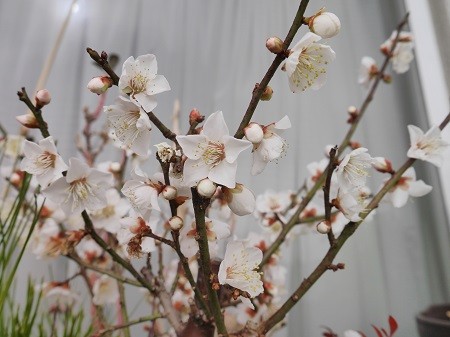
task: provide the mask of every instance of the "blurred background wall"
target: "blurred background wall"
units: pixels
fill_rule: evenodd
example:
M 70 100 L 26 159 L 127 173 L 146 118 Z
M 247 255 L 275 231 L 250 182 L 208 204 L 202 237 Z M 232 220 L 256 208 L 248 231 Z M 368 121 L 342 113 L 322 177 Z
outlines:
M 222 109 L 231 131 L 236 129 L 249 101 L 254 84 L 261 79 L 274 57 L 265 49 L 265 40 L 271 36 L 285 37 L 298 6 L 298 1 L 290 0 L 203 1 L 151 0 L 80 0 L 78 10 L 72 16 L 45 87 L 52 93 L 52 103 L 43 111 L 51 132 L 58 141 L 58 148 L 65 158 L 76 154 L 75 133 L 83 127 L 82 108 L 96 106 L 98 98 L 86 89 L 87 81 L 101 73 L 85 52 L 86 47 L 118 54 L 121 58 L 118 71 L 126 57 L 150 53 L 157 55 L 159 73 L 167 78 L 172 88 L 170 92 L 158 95 L 159 104 L 154 113 L 169 125 L 174 102 L 180 100 L 182 129 L 188 128 L 187 115 L 194 106 L 205 115 Z M 362 226 L 335 260 L 346 264 L 346 271 L 329 272 L 319 281 L 290 314 L 289 326 L 279 336 L 321 336 L 321 325 L 327 325 L 339 332 L 349 328 L 369 332 L 371 322 L 382 326 L 390 315 L 395 315 L 400 325 L 399 336 L 417 336 L 414 316 L 432 303 L 444 302 L 450 299 L 449 229 L 437 173 L 433 166 L 417 163 L 418 178 L 435 187 L 430 195 L 410 202 L 399 211 L 387 205 L 378 211 L 375 220 Z M 245 182 L 257 193 L 270 189 L 295 189 L 302 184 L 307 173 L 305 164 L 322 159 L 325 145 L 339 143 L 347 130 L 346 113 L 348 105 L 360 106 L 367 92 L 356 83 L 361 58 L 366 55 L 374 57 L 380 65 L 383 58 L 377 48 L 390 34 L 405 13 L 403 1 L 380 0 L 372 1 L 342 0 L 338 1 L 311 1 L 306 14 L 312 14 L 322 6 L 338 15 L 342 23 L 340 35 L 328 41 L 338 56 L 329 68 L 327 84 L 320 90 L 296 94 L 290 92 L 285 73 L 278 71 L 270 84 L 274 91 L 273 100 L 259 104 L 254 120 L 265 125 L 288 114 L 294 127 L 284 134 L 289 146 L 287 155 L 276 163 L 272 163 L 257 177 L 250 176 L 250 159 L 244 160 L 239 165 L 238 181 Z M 25 112 L 24 105 L 16 99 L 15 92 L 24 85 L 31 94 L 70 5 L 70 0 L 0 0 L 0 121 L 10 129 L 16 127 L 14 117 Z M 395 168 L 405 160 L 409 141 L 406 124 L 428 128 L 418 72 L 414 63 L 410 72 L 394 78 L 392 85 L 381 85 L 355 138 L 375 156 L 384 156 L 392 160 Z M 289 273 L 289 288 L 293 289 L 309 274 L 325 253 L 328 243 L 320 235 L 308 235 L 292 240 L 283 254 Z M 45 273 L 47 269 L 37 265 L 33 257 L 29 257 L 21 273 Z M 117 93 L 114 87 L 108 95 L 107 104 L 112 103 Z M 246 224 L 254 221 L 250 216 L 241 221 L 242 232 L 246 231 Z M 163 139 L 155 129 L 153 139 L 155 144 Z M 304 26 L 294 40 L 294 44 L 306 31 Z

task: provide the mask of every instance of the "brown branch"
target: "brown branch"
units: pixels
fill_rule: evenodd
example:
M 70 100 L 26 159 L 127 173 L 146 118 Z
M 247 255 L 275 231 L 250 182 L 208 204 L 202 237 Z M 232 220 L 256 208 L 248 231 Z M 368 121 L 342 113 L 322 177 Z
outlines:
M 254 113 L 262 95 L 277 69 L 286 57 L 286 52 L 294 37 L 300 27 L 303 23 L 303 15 L 310 0 L 302 0 L 296 14 L 288 33 L 283 43 L 283 51 L 277 55 L 259 84 L 252 93 L 252 97 L 247 109 L 239 126 L 234 136 L 236 138 L 243 138 L 244 134 L 244 129 L 249 123 Z
M 153 321 L 160 318 L 161 318 L 165 317 L 159 313 L 158 313 L 151 316 L 142 317 L 138 319 L 130 321 L 126 323 L 118 325 L 113 326 L 107 329 L 103 329 L 94 335 L 96 337 L 100 337 L 106 334 L 107 333 L 113 332 L 122 329 L 127 328 L 133 325 L 139 324 L 144 322 Z
M 113 81 L 114 85 L 118 85 L 119 81 L 119 77 L 114 71 L 111 67 L 108 61 L 108 57 L 107 53 L 103 51 L 99 56 L 98 52 L 88 47 L 87 49 L 86 49 L 91 58 L 108 74 Z
M 410 158 L 400 167 L 384 185 L 382 189 L 374 196 L 364 212 L 360 214 L 361 220 L 357 222 L 349 222 L 344 229 L 334 245 L 331 246 L 325 256 L 316 268 L 300 285 L 290 297 L 268 320 L 260 325 L 257 330 L 260 335 L 264 335 L 284 318 L 289 311 L 303 296 L 322 275 L 327 270 L 329 270 L 335 257 L 349 237 L 354 233 L 364 220 L 373 210 L 377 208 L 382 199 L 398 182 L 407 169 L 411 167 L 415 163 L 416 159 Z M 442 131 L 450 121 L 450 112 L 439 126 Z
M 332 245 L 335 243 L 335 239 L 334 234 L 331 227 L 331 212 L 332 206 L 330 200 L 330 195 L 331 181 L 333 172 L 337 165 L 336 155 L 337 151 L 337 146 L 336 146 L 330 150 L 329 155 L 329 162 L 327 170 L 327 174 L 324 189 L 323 187 L 324 194 L 324 198 L 325 220 L 328 227 L 329 225 L 329 231 L 327 234 L 330 245 Z
M 20 89 L 22 90 L 17 92 L 20 101 L 24 102 L 32 113 L 36 119 L 39 128 L 44 139 L 50 136 L 48 129 L 47 123 L 43 119 L 41 110 L 36 107 L 31 101 L 25 89 L 25 86 Z

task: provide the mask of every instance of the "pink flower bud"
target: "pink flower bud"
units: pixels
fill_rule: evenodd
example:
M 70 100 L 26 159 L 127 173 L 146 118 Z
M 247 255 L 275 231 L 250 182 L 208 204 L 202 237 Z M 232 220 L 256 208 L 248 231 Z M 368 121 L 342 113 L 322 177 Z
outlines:
M 88 89 L 92 92 L 98 95 L 105 93 L 113 84 L 113 82 L 111 78 L 107 76 L 98 76 L 100 77 L 95 77 L 90 80 L 87 86 Z
M 168 222 L 171 229 L 171 230 L 175 231 L 178 231 L 183 227 L 184 223 L 182 218 L 178 216 L 174 216 L 170 218 Z
M 322 221 L 317 225 L 317 231 L 322 234 L 326 234 L 330 231 L 331 227 L 327 222 L 326 220 Z
M 198 183 L 197 188 L 197 192 L 202 196 L 208 198 L 212 197 L 216 191 L 217 185 L 208 178 L 205 178 Z
M 324 38 L 330 38 L 335 36 L 339 33 L 341 25 L 339 18 L 335 14 L 328 12 L 321 12 L 321 13 L 311 18 L 308 23 L 310 30 L 314 33 Z
M 247 188 L 242 184 L 236 183 L 235 188 L 231 189 L 224 187 L 223 186 L 222 190 L 228 203 L 228 205 L 232 212 L 240 216 L 247 215 L 253 213 L 256 204 L 254 195 L 252 191 Z
M 204 121 L 205 117 L 202 115 L 200 113 L 198 109 L 192 109 L 189 115 L 189 123 L 191 124 L 196 123 L 200 123 Z
M 49 91 L 46 89 L 42 89 L 38 91 L 37 92 L 35 98 L 37 108 L 40 109 L 44 106 L 50 103 L 51 99 L 51 97 Z
M 278 54 L 282 52 L 283 50 L 283 42 L 280 38 L 276 37 L 272 37 L 266 40 L 266 46 L 269 51 L 275 54 Z
M 16 120 L 24 126 L 28 128 L 39 128 L 39 125 L 34 115 L 32 114 L 24 114 L 22 115 L 16 116 Z
M 162 196 L 167 200 L 173 200 L 177 195 L 177 190 L 175 187 L 171 186 L 167 185 L 169 186 L 165 186 L 161 193 L 162 193 Z
M 259 124 L 255 123 L 249 123 L 249 125 L 248 126 L 244 128 L 244 133 L 247 139 L 251 142 L 255 144 L 256 144 L 260 143 L 263 139 L 264 135 L 263 129 Z

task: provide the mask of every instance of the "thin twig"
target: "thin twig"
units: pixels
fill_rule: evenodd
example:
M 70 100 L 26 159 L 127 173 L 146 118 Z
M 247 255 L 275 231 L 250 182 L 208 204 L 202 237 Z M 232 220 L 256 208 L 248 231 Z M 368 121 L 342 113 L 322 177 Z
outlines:
M 20 92 L 19 90 L 17 93 L 20 101 L 24 102 L 33 114 L 35 117 L 39 128 L 44 139 L 50 136 L 47 124 L 43 119 L 41 110 L 37 108 L 36 107 L 31 101 L 25 89 L 25 87 L 22 87 Z
M 302 0 L 296 14 L 288 33 L 283 43 L 283 51 L 277 55 L 259 84 L 253 92 L 251 100 L 240 124 L 234 136 L 236 138 L 242 138 L 244 135 L 244 129 L 249 123 L 254 113 L 262 95 L 277 69 L 286 57 L 286 52 L 294 37 L 300 27 L 303 23 L 303 15 L 310 0 Z
M 324 192 L 324 200 L 325 218 L 326 224 L 330 227 L 327 234 L 329 241 L 330 245 L 333 245 L 335 243 L 335 239 L 333 231 L 331 227 L 331 212 L 332 206 L 330 201 L 330 197 L 331 181 L 334 170 L 337 166 L 337 162 L 335 157 L 337 152 L 337 146 L 336 146 L 330 150 L 329 155 L 329 162 L 327 170 L 327 175 L 325 185 L 323 190 Z
M 126 323 L 118 325 L 113 326 L 107 329 L 104 329 L 100 331 L 94 336 L 99 337 L 100 337 L 107 333 L 113 332 L 122 329 L 127 328 L 134 325 L 139 324 L 144 322 L 153 321 L 160 318 L 161 318 L 165 317 L 159 313 L 158 313 L 151 316 L 142 317 L 138 319 L 130 321 Z

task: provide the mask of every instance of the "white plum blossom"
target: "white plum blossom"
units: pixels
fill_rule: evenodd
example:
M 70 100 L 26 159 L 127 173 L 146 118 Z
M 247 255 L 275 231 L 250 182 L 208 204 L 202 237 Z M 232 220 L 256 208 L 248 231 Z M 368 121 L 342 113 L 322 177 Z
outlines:
M 335 59 L 335 52 L 328 46 L 321 44 L 315 42 L 321 41 L 321 37 L 313 33 L 309 32 L 291 49 L 291 53 L 287 59 L 285 64 L 285 68 L 289 79 L 289 85 L 292 92 L 296 93 L 305 90 L 310 87 L 315 90 L 320 88 L 326 83 L 326 66 Z
M 280 213 L 284 211 L 291 205 L 292 201 L 292 191 L 287 191 L 275 192 L 271 190 L 267 190 L 264 194 L 258 195 L 256 199 L 256 211 L 260 213 Z
M 238 289 L 249 293 L 250 297 L 255 297 L 264 291 L 263 284 L 260 273 L 256 270 L 262 260 L 263 254 L 261 250 L 255 247 L 248 247 L 244 241 L 232 241 L 227 244 L 225 256 L 219 267 L 218 278 L 220 284 L 227 284 Z
M 75 248 L 75 250 L 79 257 L 88 264 L 97 266 L 103 268 L 109 268 L 112 264 L 112 260 L 109 254 L 105 253 L 103 249 L 91 238 L 85 237 L 78 244 Z
M 158 196 L 164 186 L 159 182 L 151 179 L 138 167 L 136 167 L 132 172 L 132 176 L 134 179 L 126 181 L 121 191 L 128 199 L 133 207 L 144 219 L 148 219 L 153 208 L 160 212 L 160 208 L 158 202 Z
M 205 222 L 207 234 L 207 238 L 209 242 L 210 253 L 213 255 L 216 255 L 217 245 L 217 241 L 225 238 L 229 237 L 231 233 L 229 225 L 220 221 L 207 218 L 206 217 Z M 180 236 L 180 247 L 182 252 L 185 256 L 189 258 L 194 256 L 198 252 L 199 248 L 198 243 L 196 239 L 197 233 L 196 227 L 196 223 L 192 222 L 191 226 L 184 226 L 181 231 Z
M 114 303 L 118 302 L 119 296 L 119 291 L 117 281 L 111 277 L 107 275 L 103 275 L 97 279 L 94 283 L 92 290 L 94 296 L 93 296 L 92 300 L 95 305 L 102 305 Z
M 94 211 L 103 208 L 107 203 L 105 195 L 106 191 L 112 184 L 112 175 L 89 167 L 87 164 L 76 158 L 69 159 L 69 167 L 67 171 L 67 175 L 58 179 L 41 192 L 51 200 L 60 205 L 65 214 L 69 215 L 73 213 L 79 213 L 83 210 Z
M 230 188 L 234 188 L 236 183 L 235 179 L 237 168 L 237 158 L 240 153 L 251 146 L 250 141 L 237 139 L 229 135 L 229 131 L 224 119 L 222 112 L 218 111 L 209 116 L 205 122 L 201 134 L 197 135 L 179 136 L 176 137 L 185 154 L 188 158 L 184 164 L 183 178 L 186 184 L 193 186 L 201 179 L 207 178 L 216 183 Z
M 350 188 L 364 185 L 369 174 L 367 169 L 371 168 L 373 159 L 367 152 L 368 150 L 365 148 L 359 148 L 352 151 L 344 157 L 336 169 L 336 175 L 338 179 L 339 187 L 348 189 Z
M 373 58 L 368 56 L 364 56 L 361 61 L 360 69 L 359 72 L 358 83 L 366 87 L 366 89 L 370 85 L 377 75 L 379 70 L 376 64 L 376 62 Z
M 399 208 L 404 206 L 408 200 L 409 196 L 415 197 L 419 197 L 423 196 L 427 194 L 432 190 L 432 186 L 427 185 L 421 180 L 416 180 L 416 174 L 414 168 L 410 166 L 404 173 L 398 182 L 389 192 L 386 196 L 386 200 L 390 200 L 394 207 Z
M 117 140 L 123 147 L 141 156 L 145 156 L 148 154 L 150 147 L 151 124 L 148 115 L 138 106 L 126 98 L 120 96 L 116 101 L 114 105 L 106 106 L 104 109 L 106 113 L 108 124 Z
M 35 254 L 38 259 L 50 257 L 54 257 L 60 254 L 59 249 L 55 250 L 55 246 L 59 246 L 61 239 L 61 232 L 60 228 L 56 222 L 52 218 L 48 218 L 42 223 L 37 226 L 33 233 L 31 241 L 31 249 L 33 254 Z
M 118 86 L 123 93 L 128 94 L 131 100 L 138 105 L 143 107 L 144 110 L 148 112 L 152 111 L 157 105 L 154 95 L 171 89 L 165 77 L 161 75 L 157 75 L 157 63 L 155 55 L 151 54 L 145 54 L 147 55 L 142 55 L 135 59 L 131 56 L 124 62 L 121 75 Z
M 63 312 L 73 305 L 75 301 L 80 297 L 72 291 L 69 284 L 65 282 L 64 283 L 58 282 L 47 282 L 37 286 L 38 290 L 41 290 L 43 296 L 49 304 L 51 310 L 55 310 Z
M 411 61 L 414 59 L 413 49 L 414 47 L 413 37 L 412 33 L 408 32 L 400 32 L 398 40 L 395 49 L 391 52 L 392 47 L 395 40 L 397 36 L 397 32 L 395 29 L 392 33 L 389 39 L 386 40 L 380 47 L 381 51 L 387 55 L 391 55 L 392 66 L 394 71 L 399 74 L 404 73 L 409 70 Z
M 23 145 L 23 152 L 25 157 L 23 159 L 20 166 L 21 170 L 25 171 L 35 176 L 38 182 L 41 186 L 45 187 L 54 180 L 62 175 L 62 172 L 66 170 L 67 166 L 61 157 L 58 153 L 52 137 L 50 136 L 39 141 L 39 145 L 30 141 L 24 140 Z
M 407 153 L 408 157 L 422 160 L 427 161 L 439 167 L 442 165 L 444 159 L 443 156 L 443 152 L 448 148 L 450 144 L 443 140 L 441 135 L 441 131 L 439 127 L 435 126 L 429 129 L 425 134 L 421 129 L 416 126 L 412 125 L 408 125 L 408 129 L 410 137 L 411 146 Z
M 163 143 L 156 144 L 155 146 L 157 149 L 157 154 L 160 160 L 164 163 L 170 162 L 171 158 L 176 155 L 176 152 L 174 148 L 165 142 L 161 142 Z
M 334 201 L 335 205 L 344 215 L 348 220 L 355 222 L 362 220 L 359 214 L 364 212 L 368 203 L 367 199 L 370 194 L 370 190 L 366 187 L 360 187 L 362 186 L 349 189 L 339 189 L 336 199 Z
M 122 198 L 117 190 L 113 188 L 106 190 L 105 196 L 107 202 L 106 206 L 98 210 L 89 213 L 93 222 L 95 228 L 103 229 L 111 233 L 117 233 L 120 227 L 120 219 L 126 215 L 130 209 L 130 205 L 126 199 Z
M 285 116 L 279 121 L 263 127 L 263 138 L 259 143 L 253 144 L 253 163 L 251 171 L 251 175 L 257 175 L 263 171 L 268 162 L 272 161 L 280 157 L 286 150 L 286 141 L 278 135 L 282 133 L 282 131 L 291 127 L 291 123 L 288 116 Z

